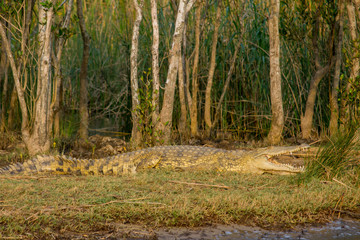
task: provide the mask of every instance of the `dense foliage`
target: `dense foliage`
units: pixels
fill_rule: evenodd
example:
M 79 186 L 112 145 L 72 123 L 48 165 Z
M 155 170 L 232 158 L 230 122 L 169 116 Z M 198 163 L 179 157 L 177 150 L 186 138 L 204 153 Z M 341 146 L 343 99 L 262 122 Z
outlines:
M 260 139 L 266 136 L 271 124 L 271 111 L 269 87 L 269 49 L 268 22 L 269 12 L 268 1 L 256 0 L 229 0 L 221 2 L 222 13 L 217 48 L 216 65 L 212 98 L 214 106 L 220 98 L 236 43 L 241 43 L 235 69 L 221 111 L 219 129 L 241 139 Z M 130 57 L 132 27 L 135 14 L 132 0 L 95 0 L 84 2 L 84 12 L 87 29 L 91 37 L 91 43 L 88 78 L 90 125 L 90 129 L 110 126 L 118 132 L 131 133 L 131 126 Z M 311 78 L 315 71 L 314 61 L 313 28 L 316 16 L 320 13 L 320 28 L 318 42 L 321 63 L 326 64 L 332 56 L 333 47 L 330 39 L 334 37 L 335 22 L 339 12 L 339 1 L 293 1 L 285 0 L 281 2 L 280 21 L 281 49 L 281 69 L 285 118 L 284 137 L 295 137 L 300 135 L 300 120 L 304 110 Z M 73 135 L 78 128 L 79 71 L 82 53 L 82 38 L 77 23 L 76 11 L 73 12 L 70 30 L 64 32 L 60 27 L 60 21 L 65 12 L 65 7 L 58 4 L 53 30 L 55 37 L 66 34 L 67 41 L 61 62 L 63 82 L 63 101 L 62 106 L 65 116 L 62 120 L 62 135 Z M 204 98 L 210 58 L 215 16 L 218 0 L 203 1 L 201 21 L 201 42 L 199 72 L 199 128 L 204 130 L 203 114 Z M 170 49 L 177 9 L 177 1 L 160 0 L 158 4 L 158 14 L 160 33 L 160 75 L 161 87 L 165 84 Z M 140 32 L 139 55 L 139 80 L 140 88 L 145 88 L 151 80 L 151 54 L 152 32 L 150 2 L 145 1 Z M 358 84 L 353 84 L 351 92 L 344 92 L 349 78 L 354 54 L 357 50 L 357 43 L 351 40 L 348 24 L 347 14 L 344 14 L 344 32 L 343 37 L 339 103 L 345 98 L 354 107 L 358 101 L 357 90 Z M 316 134 L 327 134 L 330 117 L 329 95 L 332 87 L 333 68 L 320 83 L 315 108 L 314 125 Z M 1 12 L 10 17 L 12 25 L 8 28 L 12 32 L 11 39 L 13 52 L 18 53 L 20 48 L 19 37 L 16 28 L 22 25 L 21 13 L 15 11 L 21 8 L 21 1 L 13 1 L 9 6 L 3 5 Z M 191 10 L 187 19 L 186 54 L 188 69 L 189 85 L 191 85 L 191 67 L 193 59 L 195 10 Z M 19 116 L 15 109 L 6 109 L 10 102 L 13 83 L 10 75 L 9 85 L 4 92 L 4 81 L 0 82 L 0 92 L 5 104 L 5 118 L 9 119 L 10 113 Z M 175 131 L 180 117 L 180 104 L 177 96 L 173 118 Z M 15 117 L 8 125 L 8 129 L 20 127 L 19 117 Z M 33 39 L 37 29 L 37 21 L 34 17 L 31 26 L 30 34 Z M 32 79 L 36 79 L 36 65 L 29 60 L 28 70 L 34 74 Z M 36 45 L 36 41 L 30 41 L 30 47 Z

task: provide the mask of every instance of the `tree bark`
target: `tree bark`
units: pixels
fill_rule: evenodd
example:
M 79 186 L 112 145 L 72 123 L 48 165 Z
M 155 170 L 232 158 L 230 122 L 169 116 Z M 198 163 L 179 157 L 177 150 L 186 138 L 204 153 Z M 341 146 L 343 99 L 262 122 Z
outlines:
M 167 144 L 170 142 L 172 125 L 172 117 L 174 101 L 174 95 L 176 83 L 178 72 L 178 68 L 180 59 L 181 47 L 181 41 L 182 39 L 185 20 L 186 13 L 190 10 L 195 0 L 190 0 L 187 4 L 185 0 L 181 0 L 179 4 L 175 26 L 175 31 L 173 35 L 173 39 L 172 46 L 170 53 L 169 67 L 168 72 L 167 79 L 165 85 L 165 90 L 164 94 L 163 105 L 160 114 L 160 119 L 156 127 L 157 132 L 162 135 L 162 140 Z
M 270 58 L 270 92 L 271 98 L 272 118 L 271 127 L 267 137 L 268 142 L 273 145 L 277 144 L 281 141 L 282 133 L 284 125 L 284 116 L 282 96 L 281 83 L 280 55 L 280 47 L 279 24 L 280 0 L 271 0 L 269 24 Z
M 198 92 L 198 70 L 200 47 L 200 25 L 201 17 L 202 3 L 198 1 L 195 16 L 196 14 L 195 23 L 195 38 L 194 59 L 192 73 L 192 93 L 191 97 L 190 114 L 191 123 L 190 128 L 191 132 L 191 136 L 194 137 L 198 136 L 198 112 L 197 108 L 198 100 L 197 102 Z
M 85 22 L 83 14 L 83 5 L 82 0 L 77 0 L 77 13 L 79 20 L 79 24 L 83 41 L 83 54 L 81 67 L 80 72 L 80 100 L 79 105 L 80 119 L 80 123 L 79 134 L 81 140 L 87 140 L 88 136 L 88 122 L 89 124 L 88 115 L 88 106 L 87 108 L 88 100 L 88 96 L 87 98 L 88 93 L 87 88 L 88 84 L 87 77 L 88 62 L 90 50 L 90 37 L 86 30 Z
M 6 103 L 7 99 L 8 83 L 8 75 L 9 61 L 7 57 L 5 46 L 6 45 L 2 44 L 1 54 L 0 67 L 0 81 L 3 85 L 2 97 L 1 102 L 2 103 L 1 110 L 0 129 L 0 133 L 3 133 L 5 129 L 6 125 Z M 4 23 L 3 20 L 0 19 L 1 22 Z M 3 84 L 2 82 L 3 79 Z
M 62 78 L 61 67 L 60 65 L 63 48 L 65 44 L 66 38 L 65 36 L 60 36 L 55 45 L 56 46 L 55 51 L 55 56 L 53 56 L 54 60 L 54 73 L 53 100 L 51 108 L 53 109 L 53 115 L 51 118 L 51 124 L 53 127 L 53 133 L 55 137 L 59 137 L 60 131 L 60 116 L 62 115 L 61 111 L 62 93 Z M 66 14 L 63 20 L 62 29 L 69 29 L 70 20 L 73 4 L 73 0 L 69 0 L 67 6 Z
M 48 152 L 50 149 L 51 126 L 49 126 L 51 113 L 50 105 L 51 93 L 51 30 L 54 11 L 53 10 L 53 6 L 47 9 L 40 4 L 45 1 L 41 0 L 39 3 L 39 30 L 38 39 L 39 43 L 38 56 L 38 64 L 37 99 L 35 105 L 35 113 L 34 124 L 30 135 L 23 133 L 23 138 L 30 155 L 34 155 L 39 153 Z
M 353 49 L 351 59 L 351 66 L 350 77 L 346 85 L 345 94 L 349 94 L 353 82 L 355 81 L 359 74 L 360 66 L 357 47 L 355 45 L 358 40 L 357 27 L 357 23 L 355 9 L 354 5 L 351 1 L 347 1 L 347 10 L 349 22 L 349 27 L 352 45 Z M 341 104 L 340 115 L 340 123 L 342 127 L 348 124 L 350 120 L 350 107 L 347 101 L 348 97 L 342 97 L 340 104 Z M 354 0 L 356 8 L 360 7 L 360 0 Z
M 133 32 L 132 41 L 130 61 L 131 67 L 131 82 L 132 104 L 132 121 L 133 123 L 131 141 L 134 148 L 140 145 L 141 139 L 141 133 L 139 127 L 139 121 L 140 121 L 139 117 L 138 110 L 140 103 L 138 89 L 138 48 L 140 24 L 142 20 L 142 14 L 143 0 L 134 0 L 134 3 L 136 11 L 136 17 L 133 28 Z
M 333 62 L 334 62 L 332 57 L 328 64 L 322 68 L 320 61 L 320 57 L 318 45 L 318 39 L 320 24 L 320 15 L 318 11 L 315 21 L 315 25 L 313 27 L 313 38 L 312 40 L 314 56 L 315 67 L 316 69 L 314 74 L 311 79 L 309 93 L 307 100 L 305 109 L 305 113 L 301 117 L 301 122 L 302 138 L 307 139 L 311 139 L 311 134 L 313 121 L 314 109 L 317 91 L 318 86 L 323 77 L 327 74 L 332 66 Z M 331 42 L 329 46 L 332 46 Z
M 337 36 L 336 43 L 336 47 L 335 51 L 336 51 L 335 69 L 333 78 L 333 82 L 330 97 L 330 106 L 331 114 L 330 121 L 329 125 L 330 135 L 334 135 L 338 130 L 339 113 L 338 94 L 339 85 L 340 79 L 340 75 L 342 58 L 341 49 L 342 51 L 343 31 L 343 0 L 339 0 L 338 4 L 339 8 L 339 11 L 337 16 L 336 27 Z
M 220 3 L 221 5 L 221 0 L 219 0 L 216 13 L 216 17 L 214 25 L 213 42 L 212 41 L 211 55 L 209 72 L 206 89 L 205 96 L 205 107 L 204 118 L 206 126 L 205 132 L 207 137 L 210 137 L 211 130 L 213 125 L 211 117 L 211 94 L 213 82 L 213 80 L 216 64 L 216 50 L 218 39 L 219 25 L 220 27 L 221 8 Z
M 152 125 L 154 126 L 158 120 L 159 114 L 159 104 L 160 106 L 159 99 L 160 84 L 159 75 L 159 29 L 157 13 L 157 4 L 156 0 L 151 0 L 151 12 L 152 22 L 153 32 L 152 53 L 152 68 L 153 82 L 152 103 Z
M 183 32 L 182 45 L 181 54 L 181 58 L 179 62 L 179 68 L 178 75 L 179 89 L 180 111 L 181 111 L 178 125 L 180 138 L 181 140 L 188 137 L 187 124 L 187 116 L 186 99 L 185 95 L 186 87 L 185 89 L 186 79 L 185 63 L 186 41 L 186 29 L 187 15 L 185 18 L 185 23 Z
M 11 91 L 10 102 L 9 107 L 7 113 L 8 111 L 8 116 L 7 127 L 9 130 L 13 130 L 15 126 L 15 121 L 17 112 L 16 111 L 18 108 L 18 98 L 17 93 L 16 86 L 14 86 Z

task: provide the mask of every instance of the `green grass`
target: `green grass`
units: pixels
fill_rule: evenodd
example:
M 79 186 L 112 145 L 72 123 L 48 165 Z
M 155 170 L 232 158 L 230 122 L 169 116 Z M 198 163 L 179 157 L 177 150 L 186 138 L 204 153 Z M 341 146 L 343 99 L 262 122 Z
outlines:
M 351 127 L 351 128 L 340 131 L 329 139 L 329 140 L 320 147 L 314 159 L 307 161 L 305 174 L 301 175 L 299 179 L 308 180 L 312 178 L 316 178 L 326 180 L 333 180 L 334 178 L 345 177 L 351 181 L 354 184 L 358 186 L 360 183 L 359 178 L 360 166 L 358 156 L 358 152 L 359 148 L 357 127 Z
M 134 175 L 118 177 L 72 176 L 43 176 L 31 177 L 21 176 L 1 178 L 0 191 L 0 237 L 46 238 L 69 231 L 74 232 L 86 232 L 108 230 L 112 228 L 110 224 L 116 222 L 120 223 L 139 224 L 150 227 L 171 226 L 185 226 L 190 227 L 207 225 L 213 223 L 219 223 L 226 224 L 235 223 L 253 226 L 272 227 L 284 228 L 299 224 L 323 222 L 329 220 L 334 216 L 338 216 L 336 210 L 354 210 L 359 207 L 360 197 L 359 188 L 345 186 L 336 182 L 325 183 L 315 179 L 305 184 L 296 185 L 291 177 L 264 175 L 260 176 L 231 173 L 207 172 L 177 172 L 162 170 L 151 170 Z M 173 183 L 170 181 L 192 182 L 215 185 L 227 185 L 229 189 Z M 352 186 L 347 181 L 345 185 Z

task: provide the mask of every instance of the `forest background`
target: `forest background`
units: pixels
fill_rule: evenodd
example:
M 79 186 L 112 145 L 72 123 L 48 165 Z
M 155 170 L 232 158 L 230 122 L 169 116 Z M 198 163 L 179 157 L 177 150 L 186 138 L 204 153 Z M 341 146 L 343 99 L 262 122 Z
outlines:
M 245 140 L 265 139 L 271 144 L 277 144 L 284 138 L 296 138 L 311 139 L 336 133 L 338 129 L 357 121 L 359 116 L 359 43 L 357 22 L 360 14 L 360 0 L 317 1 L 307 0 L 292 1 L 234 0 L 133 0 L 58 1 L 54 0 L 5 0 L 0 3 L 1 10 L 0 27 L 1 40 L 0 87 L 1 106 L 0 127 L 1 134 L 19 130 L 30 154 L 45 152 L 62 140 L 77 136 L 86 141 L 89 131 L 108 125 L 118 134 L 130 137 L 134 146 L 141 147 L 178 142 L 185 143 L 192 137 L 215 137 L 220 134 L 230 133 L 233 138 Z

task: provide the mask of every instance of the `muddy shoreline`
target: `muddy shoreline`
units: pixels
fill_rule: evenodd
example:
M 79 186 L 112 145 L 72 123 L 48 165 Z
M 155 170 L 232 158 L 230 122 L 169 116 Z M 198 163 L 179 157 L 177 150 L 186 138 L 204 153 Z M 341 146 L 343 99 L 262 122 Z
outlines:
M 83 233 L 68 232 L 57 234 L 56 239 L 68 240 L 73 239 L 88 239 L 92 240 L 105 239 L 149 239 L 160 240 L 175 239 L 179 240 L 212 239 L 222 240 L 239 239 L 245 239 L 249 240 L 256 239 L 304 239 L 319 240 L 326 239 L 349 240 L 355 240 L 360 239 L 360 207 L 354 211 L 335 211 L 334 214 L 342 214 L 340 218 L 336 218 L 332 221 L 297 225 L 293 227 L 283 227 L 279 225 L 267 227 L 252 226 L 243 224 L 231 224 L 227 225 L 215 223 L 209 226 L 193 227 L 154 227 L 137 224 L 111 223 L 107 224 L 109 230 Z
M 211 226 L 191 228 L 184 227 L 164 228 L 153 228 L 139 225 L 125 224 L 119 224 L 113 223 L 109 226 L 112 230 L 100 232 L 86 233 L 78 233 L 68 232 L 57 235 L 57 239 L 114 239 L 156 239 L 160 240 L 173 239 L 183 240 L 200 239 L 216 239 L 220 240 L 241 239 L 307 239 L 318 240 L 331 238 L 340 240 L 351 239 L 360 239 L 360 220 L 338 219 L 331 222 L 323 224 L 318 224 L 303 226 L 297 226 L 291 229 L 278 230 L 234 224 L 227 225 L 215 224 Z

